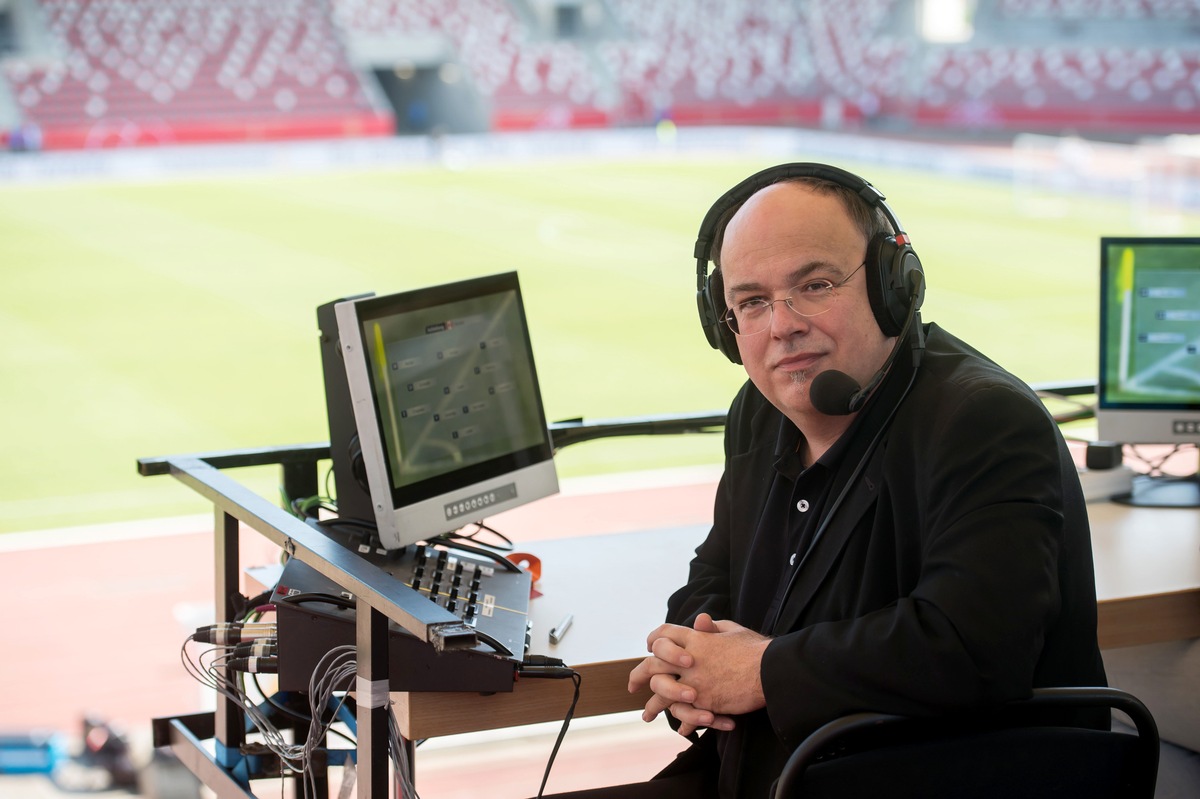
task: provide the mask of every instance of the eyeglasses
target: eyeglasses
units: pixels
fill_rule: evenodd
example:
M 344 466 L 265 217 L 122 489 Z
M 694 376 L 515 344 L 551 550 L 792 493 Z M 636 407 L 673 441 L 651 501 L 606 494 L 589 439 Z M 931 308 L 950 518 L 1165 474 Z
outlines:
M 809 281 L 789 289 L 785 297 L 779 300 L 756 298 L 737 304 L 728 309 L 722 318 L 734 334 L 743 336 L 756 334 L 765 331 L 770 325 L 775 304 L 783 301 L 790 310 L 799 316 L 812 317 L 825 313 L 833 306 L 838 296 L 838 289 L 845 285 L 864 265 L 865 261 L 837 284 L 825 278 Z

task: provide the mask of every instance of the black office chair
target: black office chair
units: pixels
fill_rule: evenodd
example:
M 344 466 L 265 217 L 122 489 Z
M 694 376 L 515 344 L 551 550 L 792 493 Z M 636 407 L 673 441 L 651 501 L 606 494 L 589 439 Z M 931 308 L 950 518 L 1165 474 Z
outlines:
M 1144 703 L 1117 688 L 1038 688 L 1030 699 L 1008 704 L 993 714 L 927 719 L 861 712 L 834 720 L 813 733 L 793 752 L 777 783 L 773 799 L 805 799 L 862 797 L 939 799 L 952 797 L 1022 799 L 1081 797 L 1088 799 L 1153 799 L 1157 777 L 1159 753 L 1158 728 Z M 1054 720 L 1089 709 L 1110 713 L 1113 707 L 1129 716 L 1138 734 L 1065 726 Z

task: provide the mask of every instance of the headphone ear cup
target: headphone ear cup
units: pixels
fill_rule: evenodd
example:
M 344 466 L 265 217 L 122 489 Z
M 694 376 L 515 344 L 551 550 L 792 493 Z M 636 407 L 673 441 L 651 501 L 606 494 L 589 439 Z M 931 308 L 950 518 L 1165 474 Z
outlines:
M 899 243 L 894 236 L 879 234 L 869 244 L 866 261 L 868 297 L 873 313 L 882 332 L 890 337 L 899 335 L 904 325 L 912 298 L 913 273 L 921 271 L 920 262 L 911 246 Z M 924 294 L 922 285 L 915 300 L 918 310 Z
M 703 329 L 710 345 L 721 352 L 734 364 L 742 363 L 736 340 L 736 336 L 723 320 L 723 315 L 727 309 L 724 300 L 723 279 L 718 269 L 707 276 L 703 290 L 698 292 L 697 301 Z

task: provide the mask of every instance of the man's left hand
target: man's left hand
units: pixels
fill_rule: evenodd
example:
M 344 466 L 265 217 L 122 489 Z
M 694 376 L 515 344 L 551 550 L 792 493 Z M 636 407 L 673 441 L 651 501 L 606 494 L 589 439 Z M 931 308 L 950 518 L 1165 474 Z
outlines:
M 648 685 L 654 694 L 647 703 L 642 719 L 649 721 L 667 709 L 689 729 L 706 725 L 727 730 L 733 727 L 731 716 L 747 713 L 765 706 L 760 673 L 762 655 L 770 639 L 731 621 L 715 621 L 706 614 L 700 614 L 692 628 L 669 624 L 663 624 L 647 637 L 648 648 L 652 655 L 641 662 L 630 674 L 629 689 L 632 693 Z

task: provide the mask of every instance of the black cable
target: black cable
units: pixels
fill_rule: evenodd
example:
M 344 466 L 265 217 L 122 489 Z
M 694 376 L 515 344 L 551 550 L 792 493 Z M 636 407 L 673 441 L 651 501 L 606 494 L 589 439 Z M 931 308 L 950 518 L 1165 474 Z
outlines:
M 335 470 L 331 462 L 325 473 L 324 484 L 325 488 L 324 495 L 329 501 L 329 509 L 336 514 L 337 511 L 337 498 L 335 495 L 335 491 L 331 491 L 331 483 L 335 477 Z
M 542 797 L 551 771 L 557 755 L 567 732 L 577 706 L 580 697 L 582 676 L 576 671 L 564 666 L 550 666 L 544 667 L 520 668 L 519 672 L 522 676 L 543 678 L 560 679 L 570 678 L 574 684 L 573 698 L 564 719 L 548 760 L 537 796 Z
M 317 520 L 316 525 L 320 528 L 335 531 L 341 529 L 353 534 L 358 534 L 367 539 L 367 543 L 373 543 L 378 533 L 377 526 L 372 522 L 351 517 L 337 517 L 329 519 Z
M 247 620 L 253 613 L 256 608 L 268 604 L 273 592 L 270 588 L 252 597 L 247 597 L 239 593 L 232 598 L 233 610 L 233 616 L 238 619 Z
M 356 603 L 345 597 L 322 592 L 304 592 L 281 597 L 281 601 L 290 604 L 295 604 L 299 605 L 308 602 L 322 602 L 335 605 L 342 608 L 349 609 L 356 609 Z
M 507 657 L 511 657 L 514 653 L 498 640 L 489 634 L 480 630 L 473 628 L 476 637 L 496 650 L 498 654 Z
M 440 545 L 481 556 L 491 560 L 502 566 L 505 570 L 513 572 L 522 572 L 521 567 L 513 563 L 499 553 L 444 536 L 440 536 L 426 542 L 429 546 Z
M 510 552 L 514 550 L 514 544 L 512 540 L 502 533 L 482 521 L 471 522 L 476 529 L 470 533 L 464 533 L 460 530 L 446 535 L 456 538 L 464 539 L 480 545 L 488 547 L 504 552 Z M 478 536 L 486 532 L 499 539 L 500 543 L 493 544 L 478 540 Z

